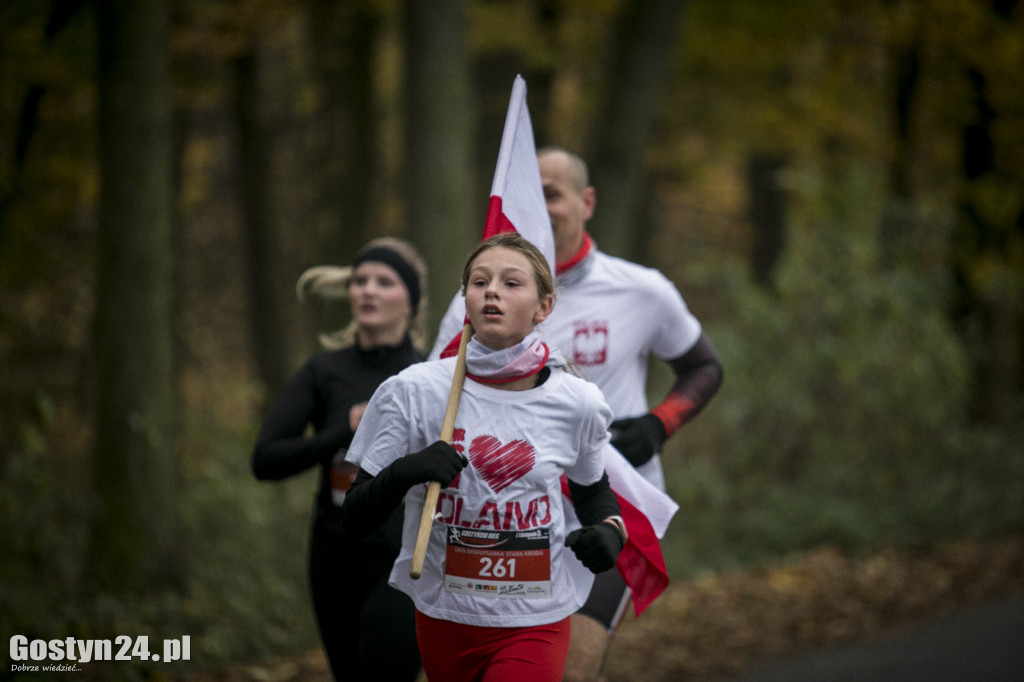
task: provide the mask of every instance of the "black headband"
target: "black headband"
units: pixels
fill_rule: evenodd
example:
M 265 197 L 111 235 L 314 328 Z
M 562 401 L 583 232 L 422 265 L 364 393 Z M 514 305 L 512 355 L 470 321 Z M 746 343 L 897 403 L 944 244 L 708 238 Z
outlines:
M 354 271 L 362 263 L 366 261 L 380 262 L 389 266 L 400 276 L 409 294 L 411 310 L 415 316 L 421 296 L 418 276 L 410 264 L 395 251 L 389 248 L 381 246 L 376 246 L 365 250 L 357 256 L 352 267 Z

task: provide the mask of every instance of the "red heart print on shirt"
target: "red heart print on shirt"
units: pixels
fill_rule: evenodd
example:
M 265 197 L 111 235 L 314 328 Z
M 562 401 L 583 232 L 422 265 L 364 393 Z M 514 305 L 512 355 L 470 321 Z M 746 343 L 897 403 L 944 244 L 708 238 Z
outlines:
M 469 459 L 474 467 L 495 494 L 523 476 L 531 470 L 535 461 L 535 454 L 532 444 L 523 440 L 515 440 L 503 445 L 497 437 L 487 435 L 474 438 L 469 447 Z

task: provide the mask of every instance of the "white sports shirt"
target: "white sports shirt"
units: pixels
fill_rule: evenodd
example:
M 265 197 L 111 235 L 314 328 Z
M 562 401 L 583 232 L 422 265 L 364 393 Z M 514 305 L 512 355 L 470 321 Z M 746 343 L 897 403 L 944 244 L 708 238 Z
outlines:
M 602 390 L 615 418 L 637 417 L 649 411 L 646 393 L 648 356 L 654 355 L 664 360 L 674 359 L 686 353 L 699 340 L 702 329 L 699 321 L 689 310 L 674 284 L 658 271 L 600 252 L 595 245 L 582 262 L 558 278 L 555 305 L 550 316 L 536 329 L 549 345 L 560 349 L 567 359 L 580 367 L 587 378 Z M 462 327 L 465 316 L 465 299 L 457 292 L 442 320 L 436 342 L 428 358 L 435 359 Z M 666 489 L 660 459 L 656 456 L 639 468 L 640 473 L 659 489 Z
M 556 622 L 577 611 L 584 603 L 594 577 L 565 546 L 566 501 L 559 482 L 562 474 L 585 486 L 597 482 L 604 472 L 603 448 L 607 445 L 611 412 L 596 386 L 556 369 L 542 385 L 526 391 L 506 391 L 466 379 L 457 415 L 452 445 L 469 458 L 469 464 L 439 497 L 438 522 L 434 522 L 421 577 L 413 581 L 409 572 L 427 485 L 414 485 L 406 495 L 402 548 L 390 577 L 390 584 L 412 597 L 417 609 L 431 617 L 477 626 L 521 627 Z M 371 398 L 346 458 L 374 476 L 397 459 L 438 440 L 454 370 L 455 358 L 413 365 L 382 384 Z

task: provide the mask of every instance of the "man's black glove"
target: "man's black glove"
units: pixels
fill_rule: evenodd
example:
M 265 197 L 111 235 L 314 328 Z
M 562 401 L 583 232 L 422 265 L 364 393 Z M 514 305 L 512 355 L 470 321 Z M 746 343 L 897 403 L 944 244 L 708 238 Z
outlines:
M 602 522 L 574 530 L 566 537 L 566 546 L 570 548 L 585 567 L 595 574 L 608 570 L 614 566 L 618 556 L 624 545 L 624 538 L 616 526 L 606 522 Z
M 660 449 L 667 437 L 665 427 L 659 418 L 653 414 L 649 413 L 639 417 L 620 419 L 611 422 L 610 429 L 612 434 L 611 443 L 634 467 L 638 467 L 651 459 Z
M 467 459 L 459 453 L 448 443 L 439 440 L 418 452 L 409 454 L 395 461 L 391 466 L 391 474 L 406 487 L 421 483 L 436 481 L 446 488 L 468 463 Z

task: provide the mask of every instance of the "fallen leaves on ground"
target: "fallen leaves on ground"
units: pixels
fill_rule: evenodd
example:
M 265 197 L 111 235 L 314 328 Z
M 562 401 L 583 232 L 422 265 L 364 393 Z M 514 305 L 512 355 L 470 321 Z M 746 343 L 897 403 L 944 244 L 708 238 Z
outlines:
M 766 660 L 831 645 L 865 640 L 897 627 L 947 616 L 970 605 L 1024 591 L 1024 538 L 1018 536 L 992 540 L 963 540 L 934 547 L 891 549 L 858 561 L 830 547 L 752 569 L 698 577 L 692 580 L 677 581 L 638 619 L 630 614 L 611 643 L 606 668 L 608 682 L 704 680 L 728 678 Z
M 606 667 L 607 682 L 671 682 L 727 679 L 766 661 L 827 646 L 867 640 L 899 627 L 945 617 L 981 602 L 1024 592 L 1024 536 L 995 539 L 966 539 L 936 546 L 891 549 L 860 560 L 828 547 L 753 568 L 672 581 L 667 590 L 639 619 L 630 612 L 611 644 Z M 330 682 L 324 656 L 318 649 L 302 655 L 205 672 L 191 677 L 189 682 Z

